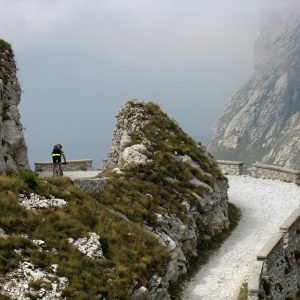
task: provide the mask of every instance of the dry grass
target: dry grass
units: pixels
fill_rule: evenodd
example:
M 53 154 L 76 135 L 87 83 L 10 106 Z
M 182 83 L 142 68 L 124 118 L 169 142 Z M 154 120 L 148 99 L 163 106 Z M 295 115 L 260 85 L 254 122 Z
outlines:
M 132 285 L 134 279 L 145 285 L 151 274 L 163 274 L 168 260 L 168 254 L 155 238 L 145 232 L 141 225 L 125 221 L 111 213 L 95 199 L 81 191 L 77 190 L 68 178 L 55 178 L 40 179 L 35 177 L 36 184 L 33 190 L 30 183 L 19 174 L 18 176 L 0 178 L 0 227 L 5 230 L 7 234 L 27 234 L 30 239 L 41 239 L 45 241 L 49 250 L 55 248 L 58 252 L 41 252 L 27 239 L 16 237 L 0 238 L 0 273 L 5 273 L 15 267 L 24 256 L 29 257 L 34 264 L 46 269 L 53 263 L 59 263 L 58 276 L 65 276 L 70 279 L 70 284 L 64 294 L 69 299 L 97 299 L 96 294 L 100 292 L 105 295 L 125 299 L 127 295 L 127 291 Z M 17 200 L 18 193 L 37 192 L 41 195 L 47 196 L 52 195 L 65 199 L 68 203 L 68 209 L 46 209 L 40 210 L 36 213 L 26 210 L 18 205 Z M 100 235 L 106 261 L 95 261 L 83 256 L 80 252 L 67 242 L 67 238 L 84 236 L 89 232 L 95 232 Z M 11 250 L 22 249 L 22 256 Z

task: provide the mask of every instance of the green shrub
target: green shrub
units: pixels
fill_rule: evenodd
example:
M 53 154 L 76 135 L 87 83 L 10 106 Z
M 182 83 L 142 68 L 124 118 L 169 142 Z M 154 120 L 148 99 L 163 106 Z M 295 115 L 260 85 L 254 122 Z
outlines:
M 15 173 L 15 177 L 16 176 L 22 180 L 26 184 L 29 189 L 34 190 L 37 188 L 38 184 L 37 179 L 37 175 L 33 172 L 30 170 L 22 170 L 22 171 Z

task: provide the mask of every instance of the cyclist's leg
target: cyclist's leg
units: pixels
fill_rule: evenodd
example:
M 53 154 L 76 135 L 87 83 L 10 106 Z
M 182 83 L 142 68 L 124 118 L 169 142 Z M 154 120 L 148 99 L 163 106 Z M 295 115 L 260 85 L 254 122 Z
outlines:
M 53 176 L 62 176 L 61 165 L 61 158 L 58 156 L 54 156 L 56 157 L 53 157 L 54 168 L 54 172 Z
M 54 157 L 53 156 L 53 161 L 52 168 L 53 176 L 55 176 L 55 175 L 56 169 L 55 171 L 56 167 L 56 162 Z
M 63 176 L 63 172 L 62 168 L 61 163 L 57 164 L 59 165 L 58 172 L 58 176 Z
M 58 163 L 57 162 L 53 164 L 54 167 L 53 172 L 53 176 L 58 176 L 59 172 L 58 174 Z

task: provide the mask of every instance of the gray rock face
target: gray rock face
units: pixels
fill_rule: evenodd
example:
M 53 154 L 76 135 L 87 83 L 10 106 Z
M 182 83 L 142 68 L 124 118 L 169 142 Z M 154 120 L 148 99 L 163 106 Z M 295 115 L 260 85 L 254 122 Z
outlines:
M 145 118 L 141 123 L 139 120 L 139 116 L 144 114 L 144 110 L 142 106 L 136 106 L 132 111 L 128 105 L 123 107 L 117 116 L 117 124 L 114 133 L 113 144 L 104 162 L 103 169 L 112 169 L 120 167 L 130 163 L 143 163 L 149 161 L 147 158 L 147 145 L 149 145 L 149 141 L 143 136 L 142 131 L 143 126 L 145 125 L 148 118 L 146 115 Z M 136 145 L 132 139 L 132 135 L 137 136 L 142 142 L 137 144 Z M 139 103 L 139 100 L 134 102 Z
M 27 149 L 23 134 L 23 128 L 20 120 L 20 116 L 17 107 L 20 101 L 21 89 L 16 76 L 16 66 L 13 53 L 11 49 L 10 45 L 0 39 L 0 139 L 1 143 L 0 152 L 0 174 L 5 174 L 10 171 L 20 170 L 28 167 Z
M 256 44 L 255 51 L 256 60 L 255 65 L 255 73 L 248 83 L 234 94 L 221 117 L 213 128 L 213 140 L 208 150 L 219 159 L 240 160 L 249 164 L 258 161 L 296 169 L 300 169 L 300 162 L 299 158 L 300 152 L 300 7 L 298 1 L 290 0 L 274 2 L 273 8 L 264 15 L 261 27 L 261 32 Z

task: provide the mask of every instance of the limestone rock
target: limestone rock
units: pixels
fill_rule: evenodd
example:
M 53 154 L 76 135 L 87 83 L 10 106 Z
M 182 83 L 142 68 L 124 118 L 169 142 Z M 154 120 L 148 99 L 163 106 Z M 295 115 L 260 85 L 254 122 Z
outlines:
M 22 194 L 19 195 L 19 204 L 27 209 L 35 209 L 50 208 L 57 207 L 62 208 L 66 208 L 67 204 L 65 200 L 61 199 L 57 199 L 53 196 L 51 196 L 49 200 L 36 194 L 32 193 L 31 193 L 29 198 Z
M 14 171 L 28 168 L 27 148 L 25 142 L 23 134 L 23 128 L 20 120 L 20 116 L 17 108 L 20 101 L 21 89 L 16 76 L 17 71 L 13 53 L 9 44 L 0 39 L 0 138 L 1 142 L 0 153 L 0 174 L 5 174 L 10 171 Z
M 255 73 L 245 86 L 239 89 L 230 100 L 222 116 L 213 127 L 213 140 L 208 149 L 219 159 L 239 160 L 249 164 L 259 161 L 264 163 L 273 164 L 290 168 L 300 169 L 300 73 L 300 3 L 294 0 L 280 1 L 276 0 L 265 14 L 261 26 L 261 32 L 255 47 Z
M 18 300 L 21 299 L 29 299 L 27 295 L 31 294 L 34 299 L 53 300 L 57 300 L 62 299 L 61 294 L 62 290 L 66 288 L 69 284 L 69 280 L 65 277 L 59 277 L 52 273 L 47 272 L 42 270 L 30 262 L 28 261 L 21 261 L 17 269 L 10 272 L 11 273 L 6 274 L 1 283 L 1 293 L 8 296 L 12 299 Z M 39 282 L 39 287 L 38 289 L 30 287 L 30 282 Z M 56 271 L 57 266 L 53 264 L 52 270 Z
M 95 233 L 89 233 L 89 238 L 86 237 L 82 238 L 75 239 L 71 238 L 68 239 L 69 243 L 73 244 L 79 251 L 88 257 L 92 259 L 102 259 L 106 258 L 104 257 L 100 241 L 100 236 Z
M 143 163 L 147 162 L 148 158 L 147 156 L 148 152 L 147 146 L 149 143 L 143 135 L 142 132 L 142 128 L 150 117 L 144 114 L 143 102 L 136 100 L 132 102 L 136 105 L 131 105 L 127 104 L 121 109 L 117 116 L 117 124 L 115 128 L 113 140 L 113 144 L 104 162 L 103 169 L 111 169 L 118 168 L 127 164 L 132 163 Z M 135 143 L 132 138 L 131 135 L 137 135 L 142 142 L 143 143 Z M 145 115 L 142 119 L 138 117 Z

